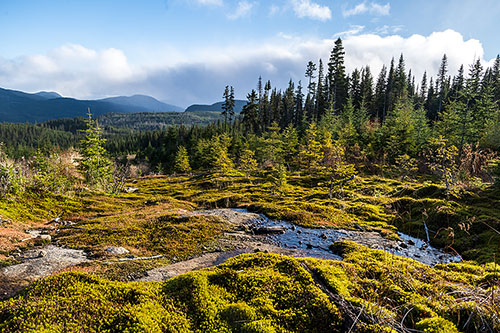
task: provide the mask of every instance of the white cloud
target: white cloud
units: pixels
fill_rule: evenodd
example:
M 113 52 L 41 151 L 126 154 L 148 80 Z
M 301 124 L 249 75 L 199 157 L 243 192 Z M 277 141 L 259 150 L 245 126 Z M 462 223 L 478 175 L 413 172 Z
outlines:
M 365 26 L 361 25 L 351 25 L 349 30 L 344 31 L 334 34 L 334 36 L 339 37 L 340 37 L 359 34 L 360 32 L 364 30 Z
M 327 62 L 336 38 L 324 39 L 302 38 L 298 36 L 274 35 L 269 40 L 223 47 L 215 45 L 209 48 L 198 48 L 191 50 L 176 50 L 183 57 L 171 57 L 171 50 L 157 56 L 170 61 L 152 66 L 148 61 L 132 65 L 123 51 L 116 49 L 94 50 L 78 45 L 64 45 L 45 54 L 38 54 L 12 59 L 0 59 L 0 87 L 33 92 L 43 90 L 54 90 L 66 96 L 80 98 L 98 98 L 117 95 L 147 94 L 174 104 L 185 106 L 195 103 L 211 103 L 219 100 L 225 85 L 234 85 L 237 98 L 244 99 L 247 93 L 254 88 L 260 74 L 264 80 L 270 79 L 273 87 L 284 88 L 291 77 L 295 82 L 304 79 L 305 66 L 310 59 L 317 63 L 320 58 Z M 455 75 L 460 65 L 464 64 L 466 70 L 475 58 L 480 58 L 486 66 L 482 44 L 476 39 L 465 40 L 461 34 L 451 29 L 426 36 L 416 34 L 405 38 L 397 35 L 382 36 L 374 34 L 344 34 L 343 41 L 346 53 L 346 67 L 348 72 L 369 64 L 373 75 L 377 76 L 383 64 L 388 65 L 392 57 L 398 58 L 403 52 L 407 67 L 417 78 L 418 83 L 424 71 L 435 77 L 444 52 L 448 57 L 450 75 Z
M 395 34 L 403 30 L 403 26 L 401 25 L 390 26 L 388 25 L 384 25 L 379 27 L 378 26 L 375 30 L 375 33 L 380 35 Z
M 221 6 L 223 5 L 223 0 L 196 0 L 197 3 L 202 5 L 206 5 Z
M 452 30 L 446 30 L 441 32 L 435 32 L 427 36 L 415 34 L 407 38 L 396 35 L 392 35 L 383 37 L 375 34 L 367 34 L 355 36 L 348 36 L 343 43 L 346 50 L 346 66 L 349 70 L 368 64 L 374 73 L 378 72 L 384 64 L 388 65 L 392 57 L 398 58 L 403 52 L 407 69 L 412 69 L 412 73 L 419 79 L 425 70 L 430 75 L 436 75 L 443 54 L 447 53 L 450 74 L 454 76 L 462 63 L 466 67 L 473 62 L 474 58 L 480 58 L 486 64 L 483 58 L 484 52 L 481 42 L 475 39 L 464 40 L 461 34 Z
M 383 5 L 373 2 L 367 3 L 366 1 L 361 3 L 350 9 L 344 9 L 342 13 L 345 18 L 350 16 L 369 13 L 370 15 L 386 16 L 390 14 L 390 3 Z
M 233 20 L 249 15 L 253 8 L 255 4 L 254 2 L 250 3 L 247 1 L 240 1 L 234 13 L 228 15 L 227 17 L 232 20 Z
M 114 84 L 121 85 L 142 76 L 141 70 L 136 70 L 129 64 L 125 55 L 121 50 L 111 48 L 100 51 L 92 50 L 76 44 L 68 44 L 57 48 L 44 55 L 23 56 L 17 59 L 0 61 L 0 83 L 4 85 L 8 82 L 10 86 L 28 91 L 43 90 L 55 90 L 66 96 L 73 96 L 81 98 L 92 98 L 99 95 L 98 88 L 104 91 Z
M 292 0 L 292 4 L 294 12 L 300 19 L 305 17 L 322 21 L 325 21 L 331 19 L 331 9 L 327 6 L 322 6 L 316 3 L 309 0 Z

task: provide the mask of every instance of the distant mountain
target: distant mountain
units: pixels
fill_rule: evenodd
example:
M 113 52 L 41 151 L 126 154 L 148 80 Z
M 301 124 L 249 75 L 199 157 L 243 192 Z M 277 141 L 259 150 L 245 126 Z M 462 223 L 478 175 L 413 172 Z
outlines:
M 147 109 L 151 112 L 182 112 L 185 110 L 182 108 L 177 106 L 164 103 L 152 97 L 144 95 L 134 95 L 129 97 L 125 96 L 121 96 L 102 99 L 99 101 L 107 102 L 124 106 L 135 107 L 139 107 Z M 134 110 L 130 112 L 135 112 Z
M 195 104 L 188 107 L 185 111 L 186 112 L 205 111 L 218 112 L 222 112 L 222 106 L 224 102 L 218 102 L 210 105 L 196 104 Z M 243 100 L 235 100 L 235 113 L 238 113 L 237 114 L 241 112 L 243 108 L 243 106 L 247 104 L 247 101 Z
M 49 99 L 59 98 L 63 97 L 59 94 L 55 92 L 51 92 L 41 91 L 33 95 L 37 95 L 46 99 Z
M 86 115 L 88 107 L 90 108 L 93 115 L 97 116 L 108 113 L 158 112 L 159 108 L 151 109 L 145 104 L 158 106 L 163 105 L 163 110 L 169 106 L 160 102 L 151 97 L 145 96 L 117 97 L 118 102 L 101 100 L 81 100 L 70 98 L 63 98 L 59 94 L 52 92 L 41 92 L 34 94 L 25 93 L 20 91 L 4 89 L 0 88 L 0 122 L 41 122 L 53 119 L 66 118 L 72 118 Z

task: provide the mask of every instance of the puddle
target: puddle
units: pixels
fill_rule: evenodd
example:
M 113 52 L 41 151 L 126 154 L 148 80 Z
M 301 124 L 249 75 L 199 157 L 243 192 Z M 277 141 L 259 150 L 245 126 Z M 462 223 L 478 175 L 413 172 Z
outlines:
M 446 253 L 443 251 L 432 247 L 422 240 L 399 232 L 398 233 L 402 241 L 396 241 L 385 239 L 376 232 L 367 232 L 322 228 L 308 228 L 295 225 L 286 221 L 269 219 L 264 214 L 259 214 L 259 218 L 253 220 L 251 225 L 252 229 L 265 228 L 282 228 L 284 233 L 275 233 L 264 236 L 274 244 L 283 248 L 294 249 L 300 250 L 308 256 L 325 259 L 342 259 L 337 255 L 333 254 L 329 247 L 333 242 L 341 240 L 350 240 L 371 248 L 381 249 L 393 254 L 408 257 L 429 265 L 443 264 L 461 261 L 460 257 Z M 249 212 L 244 209 L 234 209 L 239 212 L 246 213 Z

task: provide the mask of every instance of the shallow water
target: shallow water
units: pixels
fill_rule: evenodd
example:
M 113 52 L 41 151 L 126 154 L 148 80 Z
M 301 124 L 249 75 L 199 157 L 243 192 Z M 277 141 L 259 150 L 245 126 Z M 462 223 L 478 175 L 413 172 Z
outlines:
M 394 241 L 385 239 L 375 232 L 368 232 L 321 228 L 309 228 L 295 225 L 286 221 L 269 219 L 264 215 L 260 213 L 260 218 L 254 220 L 252 228 L 265 227 L 282 227 L 285 233 L 279 234 L 275 234 L 264 236 L 269 240 L 280 247 L 292 249 L 298 249 L 304 252 L 308 256 L 326 259 L 342 259 L 339 256 L 334 254 L 329 248 L 333 242 L 341 240 L 351 240 L 371 248 L 381 249 L 392 254 L 408 257 L 429 265 L 442 264 L 461 261 L 461 257 L 448 254 L 441 250 L 432 247 L 423 240 L 398 232 L 401 241 Z M 249 212 L 244 209 L 235 209 L 240 212 Z

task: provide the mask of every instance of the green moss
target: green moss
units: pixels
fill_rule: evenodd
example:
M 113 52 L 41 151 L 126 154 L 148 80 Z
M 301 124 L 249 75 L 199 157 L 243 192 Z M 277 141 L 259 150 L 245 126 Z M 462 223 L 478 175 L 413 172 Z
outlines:
M 256 253 L 237 256 L 214 268 L 184 274 L 163 282 L 127 283 L 107 280 L 84 273 L 65 273 L 38 281 L 18 296 L 0 303 L 0 330 L 8 332 L 21 331 L 125 331 L 158 331 L 297 332 L 334 332 L 350 328 L 356 318 L 356 330 L 361 332 L 378 331 L 391 332 L 402 327 L 432 332 L 474 331 L 484 327 L 499 330 L 498 307 L 492 306 L 498 298 L 498 287 L 489 283 L 497 271 L 493 265 L 481 266 L 470 263 L 443 265 L 432 268 L 407 258 L 385 255 L 383 251 L 370 249 L 351 242 L 339 242 L 334 245 L 344 254 L 344 261 L 337 261 L 306 258 L 292 258 L 275 254 Z
M 434 317 L 430 318 L 424 319 L 417 323 L 416 328 L 425 332 L 440 333 L 457 333 L 459 332 L 455 325 L 449 321 L 444 319 L 440 317 Z

